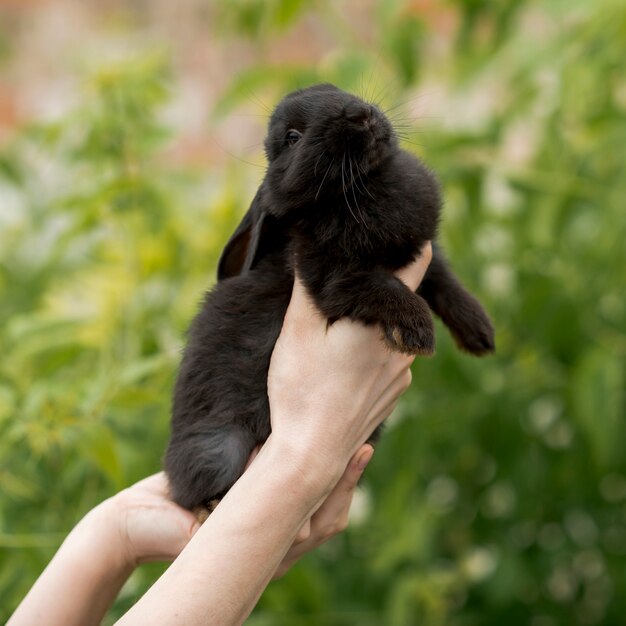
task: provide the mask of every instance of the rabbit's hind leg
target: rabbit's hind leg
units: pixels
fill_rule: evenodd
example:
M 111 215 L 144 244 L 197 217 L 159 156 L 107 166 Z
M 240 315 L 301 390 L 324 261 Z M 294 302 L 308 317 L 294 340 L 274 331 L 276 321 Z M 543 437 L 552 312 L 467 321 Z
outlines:
M 251 452 L 256 444 L 253 434 L 243 428 L 232 425 L 223 428 L 201 429 L 181 434 L 171 440 L 165 458 L 165 469 L 169 480 L 172 499 L 184 508 L 191 509 L 198 507 L 206 507 L 222 497 L 242 474 Z

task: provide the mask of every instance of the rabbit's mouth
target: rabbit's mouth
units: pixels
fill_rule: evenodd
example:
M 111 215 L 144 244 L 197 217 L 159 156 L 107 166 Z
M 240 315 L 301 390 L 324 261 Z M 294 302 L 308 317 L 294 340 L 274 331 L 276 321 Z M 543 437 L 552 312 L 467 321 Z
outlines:
M 368 109 L 361 110 L 359 115 L 353 114 L 350 118 L 347 114 L 339 117 L 326 130 L 325 143 L 321 153 L 308 161 L 301 161 L 295 164 L 294 170 L 306 177 L 304 173 L 313 170 L 315 179 L 311 186 L 315 201 L 328 196 L 336 196 L 341 197 L 348 192 L 368 193 L 369 177 L 394 151 L 397 145 L 392 127 L 382 113 L 369 105 L 364 105 Z M 295 179 L 288 177 L 290 182 Z
M 353 102 L 344 109 L 344 117 L 342 122 L 345 141 L 342 146 L 344 151 L 359 168 L 361 174 L 366 174 L 383 162 L 393 148 L 394 133 L 391 125 L 387 119 L 377 107 L 363 102 Z
M 378 130 L 374 130 L 360 142 L 347 143 L 341 156 L 341 161 L 345 160 L 348 165 L 354 170 L 355 176 L 350 177 L 352 181 L 355 177 L 366 180 L 389 156 L 393 152 L 392 141 L 392 137 L 388 134 Z

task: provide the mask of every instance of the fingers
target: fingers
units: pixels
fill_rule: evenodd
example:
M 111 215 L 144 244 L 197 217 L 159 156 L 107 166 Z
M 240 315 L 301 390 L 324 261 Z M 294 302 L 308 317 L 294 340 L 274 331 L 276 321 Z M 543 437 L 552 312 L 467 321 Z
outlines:
M 369 444 L 363 444 L 352 458 L 342 477 L 331 493 L 312 518 L 311 536 L 318 540 L 318 545 L 345 529 L 347 525 L 349 511 L 353 496 L 359 480 L 374 453 L 374 448 Z
M 430 241 L 428 241 L 421 250 L 420 255 L 413 263 L 397 271 L 395 275 L 414 291 L 421 283 L 425 275 L 431 260 L 432 260 L 432 245 Z
M 302 323 L 320 323 L 325 325 L 326 321 L 311 298 L 304 284 L 296 273 L 293 287 L 291 300 L 285 318 L 287 320 L 297 320 Z
M 145 478 L 139 481 L 132 486 L 133 489 L 141 489 L 156 495 L 161 495 L 167 498 L 169 491 L 169 485 L 166 474 L 162 471 Z
M 160 517 L 158 523 L 160 527 L 158 534 L 154 539 L 154 543 L 153 548 L 154 554 L 147 557 L 145 556 L 140 560 L 145 561 L 166 559 L 167 560 L 174 560 L 180 553 L 201 526 L 197 518 L 189 511 L 183 510 L 176 506 L 176 509 L 168 507 L 163 509 L 157 513 Z M 168 526 L 171 526 L 168 533 Z M 156 519 L 154 523 L 156 525 Z
M 103 504 L 110 513 L 109 524 L 118 525 L 122 546 L 122 552 L 127 556 L 128 562 L 134 564 L 156 560 L 174 560 L 200 526 L 192 512 L 182 508 L 170 499 L 167 476 L 161 472 L 141 481 L 118 493 Z
M 303 543 L 309 539 L 311 535 L 311 521 L 309 518 L 305 523 L 299 531 L 293 544 L 299 544 Z

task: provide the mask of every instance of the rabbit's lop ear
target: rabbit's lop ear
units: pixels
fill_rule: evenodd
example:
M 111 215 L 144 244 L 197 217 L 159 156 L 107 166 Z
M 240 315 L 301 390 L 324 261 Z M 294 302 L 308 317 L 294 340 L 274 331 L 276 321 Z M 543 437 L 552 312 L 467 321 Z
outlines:
M 221 280 L 238 275 L 251 269 L 257 260 L 260 244 L 261 233 L 263 229 L 266 213 L 261 204 L 259 191 L 257 193 L 249 209 L 225 247 L 219 260 L 217 276 Z

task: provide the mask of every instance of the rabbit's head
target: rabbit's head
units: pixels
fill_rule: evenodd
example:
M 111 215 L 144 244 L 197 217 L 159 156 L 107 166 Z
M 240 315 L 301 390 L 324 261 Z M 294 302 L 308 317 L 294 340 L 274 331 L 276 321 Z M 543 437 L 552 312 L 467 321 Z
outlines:
M 377 107 L 330 84 L 321 84 L 292 92 L 281 100 L 271 116 L 265 147 L 269 163 L 265 178 L 251 206 L 226 246 L 218 265 L 218 278 L 222 279 L 250 270 L 268 250 L 283 245 L 278 232 L 277 222 L 308 220 L 319 220 L 325 211 L 338 207 L 350 207 L 346 199 L 365 186 L 365 180 L 399 149 L 397 138 L 389 121 Z
M 281 216 L 302 205 L 342 195 L 354 184 L 358 185 L 369 173 L 383 162 L 398 146 L 391 124 L 377 107 L 330 84 L 321 84 L 290 93 L 277 106 L 271 117 L 265 146 L 269 164 L 266 177 L 265 191 L 271 196 L 267 209 L 274 215 Z

